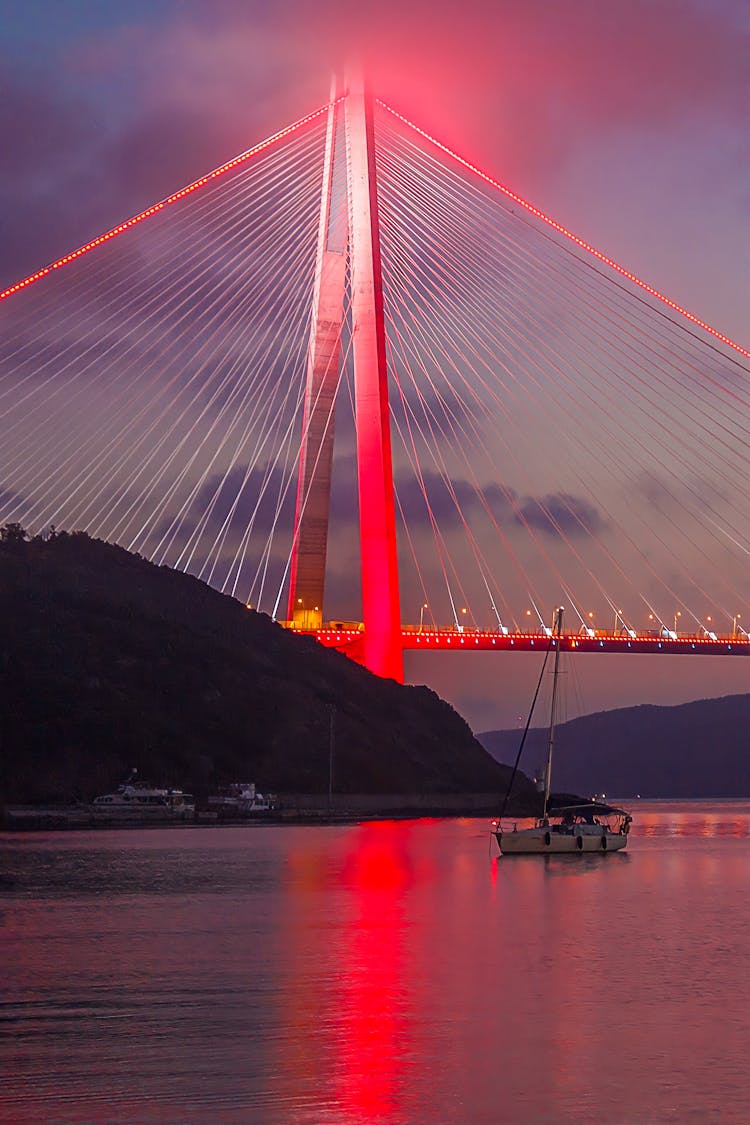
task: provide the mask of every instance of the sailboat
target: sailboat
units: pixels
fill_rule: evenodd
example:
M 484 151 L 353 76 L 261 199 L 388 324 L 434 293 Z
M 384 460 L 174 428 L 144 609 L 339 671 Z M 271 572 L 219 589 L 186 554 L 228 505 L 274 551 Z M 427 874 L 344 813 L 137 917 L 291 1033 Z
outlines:
M 503 828 L 503 813 L 510 789 L 510 784 L 500 817 L 492 823 L 492 830 L 502 854 L 533 854 L 604 853 L 621 850 L 626 847 L 632 817 L 624 810 L 596 801 L 553 807 L 550 800 L 551 771 L 554 741 L 562 627 L 563 607 L 557 607 L 549 644 L 555 649 L 546 763 L 544 774 L 544 790 L 542 812 L 532 827 L 519 828 L 515 822 L 511 830 Z M 526 728 L 527 732 L 531 719 L 531 713 Z

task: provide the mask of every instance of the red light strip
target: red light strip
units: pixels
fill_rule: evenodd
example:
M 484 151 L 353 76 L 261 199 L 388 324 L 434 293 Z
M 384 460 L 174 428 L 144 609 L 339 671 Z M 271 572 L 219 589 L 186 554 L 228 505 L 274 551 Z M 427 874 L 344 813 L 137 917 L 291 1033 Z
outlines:
M 326 104 L 266 139 L 257 145 L 218 167 L 209 173 L 101 235 L 0 292 L 0 301 L 24 289 L 52 272 L 66 265 L 129 229 L 233 169 L 328 111 L 329 106 Z
M 381 100 L 377 99 L 379 105 L 434 146 L 538 219 L 562 235 L 628 280 L 682 316 L 746 358 L 750 358 L 750 351 L 718 331 L 598 250 L 580 238 L 532 204 L 439 141 Z

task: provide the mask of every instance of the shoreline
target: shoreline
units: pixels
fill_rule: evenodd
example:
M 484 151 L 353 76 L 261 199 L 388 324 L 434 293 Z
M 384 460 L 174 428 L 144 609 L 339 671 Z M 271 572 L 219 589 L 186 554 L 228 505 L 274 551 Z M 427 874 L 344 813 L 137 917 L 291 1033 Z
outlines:
M 339 824 L 388 819 L 469 818 L 491 818 L 498 815 L 503 796 L 483 794 L 397 795 L 353 795 L 335 794 L 330 804 L 327 795 L 296 795 L 281 797 L 279 807 L 273 810 L 239 816 L 220 816 L 217 812 L 199 809 L 190 817 L 128 815 L 114 816 L 87 805 L 6 805 L 0 811 L 0 827 L 6 831 L 94 830 L 157 827 L 239 827 L 259 825 L 312 825 Z M 511 808 L 507 816 L 521 818 L 535 815 L 528 808 L 518 805 Z

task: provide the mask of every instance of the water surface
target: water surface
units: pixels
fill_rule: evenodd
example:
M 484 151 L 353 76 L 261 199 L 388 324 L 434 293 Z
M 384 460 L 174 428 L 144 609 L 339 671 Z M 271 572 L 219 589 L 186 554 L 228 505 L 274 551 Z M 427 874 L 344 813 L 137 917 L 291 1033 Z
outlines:
M 393 821 L 334 827 L 185 828 L 0 835 L 0 1122 L 260 1122 L 264 1125 L 415 1125 L 517 1123 L 746 1122 L 750 1120 L 750 803 L 637 803 L 628 852 L 608 855 L 499 858 L 483 820 Z

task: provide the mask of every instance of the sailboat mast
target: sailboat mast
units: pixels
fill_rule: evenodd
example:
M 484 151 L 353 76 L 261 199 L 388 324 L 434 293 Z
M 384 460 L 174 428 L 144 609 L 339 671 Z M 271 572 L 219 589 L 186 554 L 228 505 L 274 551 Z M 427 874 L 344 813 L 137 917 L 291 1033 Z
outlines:
M 548 805 L 550 793 L 551 777 L 551 769 L 554 740 L 556 701 L 558 681 L 560 650 L 560 642 L 562 623 L 563 607 L 557 607 L 553 624 L 553 634 L 557 639 L 555 649 L 550 714 L 545 780 L 544 797 L 542 819 L 546 823 L 548 815 Z

